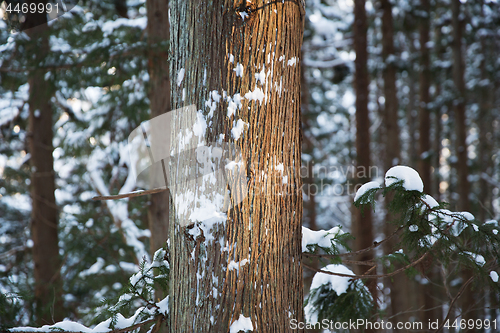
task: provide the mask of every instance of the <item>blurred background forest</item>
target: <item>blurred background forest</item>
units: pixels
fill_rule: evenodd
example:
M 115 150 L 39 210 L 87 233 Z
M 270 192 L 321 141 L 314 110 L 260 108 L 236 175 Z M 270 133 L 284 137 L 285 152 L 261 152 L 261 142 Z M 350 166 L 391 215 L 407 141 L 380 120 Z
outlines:
M 14 298 L 0 298 L 0 322 L 6 326 L 45 324 L 35 307 L 36 270 L 33 246 L 48 248 L 60 259 L 46 264 L 54 267 L 60 286 L 62 316 L 90 324 L 104 319 L 99 313 L 103 300 L 118 296 L 144 257 L 148 259 L 161 245 L 151 243 L 163 234 L 150 231 L 159 215 L 164 214 L 153 195 L 113 201 L 92 201 L 93 196 L 130 192 L 135 189 L 128 175 L 127 139 L 130 132 L 155 114 L 153 103 L 163 103 L 164 113 L 169 107 L 160 98 L 162 86 L 156 75 L 160 61 L 165 63 L 165 36 L 157 29 L 153 29 L 148 9 L 158 2 L 147 0 L 81 0 L 71 11 L 49 22 L 39 36 L 27 30 L 18 34 L 10 24 L 15 21 L 5 9 L 16 1 L 0 1 L 0 173 L 0 292 Z M 418 169 L 424 183 L 424 191 L 440 201 L 448 201 L 451 210 L 472 212 L 480 222 L 500 219 L 500 2 L 488 0 L 461 1 L 449 0 L 362 1 L 358 0 L 307 0 L 302 65 L 302 93 L 304 189 L 304 225 L 314 230 L 331 228 L 340 225 L 358 238 L 353 248 L 367 246 L 392 232 L 385 222 L 391 217 L 382 209 L 361 218 L 353 209 L 354 183 L 381 178 L 391 166 L 401 164 Z M 380 280 L 378 286 L 381 310 L 389 317 L 398 316 L 399 320 L 440 318 L 452 293 L 456 294 L 463 281 L 456 272 L 443 272 L 438 264 L 429 263 L 415 277 Z M 499 296 L 485 291 L 467 295 L 475 318 L 498 318 Z M 38 222 L 58 225 L 55 238 L 36 236 L 30 222 L 41 213 L 55 220 Z M 352 175 L 353 167 L 371 166 L 371 174 L 361 177 Z M 47 156 L 29 140 L 53 144 Z M 55 190 L 43 182 L 48 174 L 55 178 Z M 305 285 L 309 284 L 313 272 L 305 271 Z M 47 191 L 55 194 L 53 203 L 47 198 Z M 407 297 L 409 289 L 418 291 Z

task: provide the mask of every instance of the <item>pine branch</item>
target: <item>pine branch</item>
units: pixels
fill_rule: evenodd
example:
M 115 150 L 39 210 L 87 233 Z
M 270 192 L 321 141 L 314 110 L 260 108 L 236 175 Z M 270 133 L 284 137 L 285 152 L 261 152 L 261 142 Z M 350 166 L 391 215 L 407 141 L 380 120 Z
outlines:
M 447 314 L 445 318 L 441 323 L 437 330 L 436 329 L 435 333 L 439 333 L 443 328 L 445 324 L 449 318 L 450 315 L 454 305 L 458 299 L 462 294 L 465 290 L 465 289 L 473 280 L 474 276 L 473 276 L 469 278 L 466 283 L 462 285 L 462 286 L 455 297 L 454 297 L 449 306 L 449 309 Z

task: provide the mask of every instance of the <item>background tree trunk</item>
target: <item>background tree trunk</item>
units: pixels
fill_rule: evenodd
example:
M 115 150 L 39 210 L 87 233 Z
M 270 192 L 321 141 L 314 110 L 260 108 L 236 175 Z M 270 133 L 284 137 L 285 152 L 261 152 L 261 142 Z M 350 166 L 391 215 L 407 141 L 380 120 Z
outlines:
M 149 95 L 151 114 L 151 119 L 164 113 L 171 111 L 170 94 L 170 81 L 167 44 L 169 40 L 168 0 L 146 0 L 148 24 L 147 28 L 149 48 L 148 57 L 148 71 L 150 79 L 150 88 Z M 150 243 L 151 259 L 157 250 L 165 246 L 168 235 L 169 212 L 170 196 L 168 188 L 167 191 L 152 194 L 148 208 L 148 214 L 149 228 L 151 232 Z M 158 288 L 155 292 L 155 299 L 163 299 L 166 295 Z
M 367 22 L 365 6 L 365 0 L 354 0 L 354 48 L 356 55 L 355 63 L 354 86 L 356 94 L 356 153 L 357 175 L 356 184 L 362 184 L 368 181 L 370 177 L 369 173 L 371 162 L 370 137 L 370 123 L 368 107 L 369 87 L 369 75 L 367 67 L 368 54 L 367 51 Z M 354 250 L 366 248 L 373 244 L 372 215 L 371 208 L 365 207 L 362 214 L 360 209 L 354 209 L 352 228 L 352 233 L 355 238 L 354 245 Z M 377 286 L 376 279 L 367 283 L 376 304 L 377 300 Z M 364 261 L 373 259 L 372 251 L 361 254 L 357 260 Z M 358 266 L 358 273 L 362 273 L 366 272 L 368 266 Z M 364 172 L 366 177 L 359 177 Z
M 469 171 L 467 164 L 467 149 L 466 138 L 467 136 L 465 106 L 466 100 L 466 88 L 464 78 L 464 62 L 462 52 L 462 22 L 460 18 L 460 0 L 451 0 L 452 14 L 453 38 L 452 50 L 453 56 L 453 77 L 457 94 L 454 104 L 455 123 L 456 131 L 456 153 L 458 158 L 457 165 L 457 170 L 458 180 L 457 184 L 459 197 L 458 206 L 458 211 L 470 211 L 469 196 L 468 198 L 470 188 L 468 178 Z M 474 308 L 476 304 L 475 298 L 470 286 L 468 286 L 461 297 L 462 318 L 467 320 L 477 318 L 475 314 Z M 462 273 L 464 284 L 472 275 L 471 270 L 465 269 Z
M 430 38 L 430 28 L 431 24 L 430 20 L 431 10 L 429 0 L 420 0 L 420 9 L 421 15 L 419 19 L 420 69 L 419 82 L 420 105 L 419 106 L 419 157 L 418 170 L 424 185 L 424 192 L 432 194 L 431 161 L 432 156 L 430 134 L 431 136 L 430 104 L 431 100 L 430 95 L 431 78 L 430 65 L 430 48 L 428 45 Z M 435 293 L 433 281 L 434 275 L 431 255 L 425 262 L 425 264 L 420 265 L 421 274 L 428 280 L 425 284 L 418 284 L 420 299 L 420 317 L 423 322 L 435 321 L 437 311 L 433 310 L 437 305 L 435 301 Z
M 382 56 L 385 64 L 383 72 L 385 105 L 383 110 L 384 138 L 383 142 L 384 148 L 384 157 L 383 161 L 384 167 L 384 173 L 393 166 L 399 164 L 400 158 L 400 142 L 398 120 L 398 111 L 399 105 L 397 96 L 394 45 L 392 6 L 389 0 L 381 0 L 380 4 L 382 12 Z M 406 276 L 401 276 L 396 279 L 386 278 L 384 282 L 384 288 L 390 288 L 390 315 L 395 316 L 399 313 L 403 312 L 394 320 L 403 321 L 408 321 L 409 315 L 406 311 L 410 309 L 409 298 L 407 295 L 407 289 L 410 282 Z M 386 237 L 393 234 L 396 229 L 396 225 L 392 223 L 397 217 L 387 211 L 384 223 L 384 233 Z M 387 255 L 396 251 L 395 246 L 398 242 L 398 238 L 394 238 L 384 244 L 384 252 Z M 386 197 L 386 207 L 392 198 Z
M 431 126 L 429 108 L 430 99 L 429 88 L 431 84 L 430 69 L 430 54 L 428 45 L 429 39 L 430 15 L 430 5 L 429 0 L 421 0 L 421 7 L 422 17 L 419 18 L 420 50 L 420 66 L 419 89 L 420 96 L 419 113 L 419 172 L 424 184 L 424 189 L 427 193 L 431 193 L 431 166 L 430 151 L 431 147 L 430 142 L 430 128 Z
M 304 191 L 308 199 L 304 202 L 303 217 L 303 225 L 312 230 L 318 230 L 316 220 L 317 216 L 316 205 L 316 191 L 312 190 L 312 187 L 315 181 L 313 166 L 313 158 L 306 162 L 305 168 L 307 171 L 307 176 L 303 178 L 304 184 Z M 314 145 L 309 133 L 310 123 L 308 116 L 309 110 L 309 97 L 310 93 L 307 86 L 304 70 L 304 65 L 301 68 L 301 99 L 302 126 L 303 154 L 309 154 L 312 158 L 314 151 Z M 304 289 L 307 293 L 312 282 L 312 280 L 316 272 L 309 270 L 304 271 Z M 319 268 L 319 261 L 314 258 L 311 258 L 308 264 L 312 267 Z
M 62 298 L 62 282 L 60 272 L 61 261 L 59 255 L 58 228 L 58 209 L 55 199 L 55 178 L 53 166 L 53 134 L 52 109 L 50 100 L 54 92 L 52 84 L 45 80 L 46 71 L 41 68 L 50 51 L 47 20 L 46 15 L 42 13 L 28 13 L 23 27 L 31 40 L 28 46 L 28 52 L 33 55 L 33 65 L 35 69 L 30 72 L 28 80 L 30 88 L 29 95 L 29 131 L 28 136 L 29 150 L 31 155 L 30 162 L 32 171 L 31 184 L 32 211 L 31 216 L 31 235 L 33 242 L 33 252 L 35 287 L 36 318 L 38 326 L 61 321 L 65 316 Z M 46 3 L 44 1 L 34 3 Z
M 300 56 L 303 26 L 303 3 L 295 2 L 266 3 L 262 0 L 249 2 L 242 6 L 240 1 L 205 1 L 184 0 L 171 2 L 170 16 L 172 61 L 171 65 L 173 109 L 194 104 L 199 111 L 194 121 L 208 125 L 201 135 L 209 142 L 234 144 L 234 151 L 240 150 L 248 190 L 231 187 L 231 192 L 225 191 L 225 202 L 232 205 L 226 216 L 219 212 L 219 218 L 225 221 L 208 226 L 208 222 L 197 219 L 188 220 L 195 225 L 182 226 L 180 199 L 197 198 L 187 211 L 196 210 L 196 201 L 211 195 L 207 189 L 214 185 L 204 182 L 193 189 L 193 195 L 187 196 L 171 188 L 174 213 L 169 227 L 171 272 L 170 277 L 170 305 L 169 326 L 170 332 L 228 332 L 231 324 L 242 316 L 250 318 L 254 332 L 284 332 L 290 330 L 290 319 L 303 320 L 303 294 L 301 256 L 301 235 L 302 201 L 300 170 L 301 161 L 300 118 Z M 175 119 L 175 123 L 190 122 L 185 113 Z M 242 170 L 235 167 L 228 179 Z M 243 125 L 240 137 L 237 130 L 238 123 Z M 181 159 L 178 163 L 188 163 L 187 159 Z M 184 178 L 182 168 L 177 175 Z M 239 97 L 243 97 L 239 108 Z M 232 158 L 238 158 L 237 152 Z

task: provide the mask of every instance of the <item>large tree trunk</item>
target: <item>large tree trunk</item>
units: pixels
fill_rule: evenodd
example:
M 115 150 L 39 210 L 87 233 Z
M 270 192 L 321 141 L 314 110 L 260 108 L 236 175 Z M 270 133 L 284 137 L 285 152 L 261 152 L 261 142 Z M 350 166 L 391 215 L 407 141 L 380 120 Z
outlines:
M 195 116 L 189 112 L 175 113 L 174 120 L 173 131 L 174 152 L 170 165 L 173 218 L 170 222 L 170 301 L 169 328 L 171 332 L 228 332 L 231 325 L 242 316 L 250 318 L 254 332 L 289 332 L 291 319 L 303 321 L 303 295 L 301 257 L 301 235 L 302 201 L 300 170 L 301 159 L 300 120 L 300 55 L 303 27 L 303 3 L 290 1 L 267 3 L 262 0 L 249 2 L 242 6 L 240 1 L 179 0 L 171 2 L 170 16 L 171 30 L 171 48 L 172 109 L 195 104 Z M 215 172 L 191 181 L 196 185 L 189 187 L 188 171 L 201 167 L 194 162 L 206 148 L 198 146 L 198 141 L 217 142 L 230 159 L 241 162 L 241 167 L 227 168 L 218 166 L 229 173 L 222 177 L 215 165 L 208 160 L 202 165 Z M 191 135 L 195 135 L 194 152 L 182 150 Z M 230 192 L 224 187 L 218 201 L 214 191 L 226 178 Z M 244 184 L 237 184 L 238 174 L 243 172 Z M 221 202 L 231 206 L 226 213 Z M 185 157 L 176 159 L 181 150 L 185 153 Z
M 396 83 L 396 67 L 393 59 L 394 55 L 394 38 L 393 27 L 392 6 L 389 0 L 381 0 L 380 4 L 382 12 L 382 56 L 385 64 L 383 72 L 385 105 L 383 114 L 384 134 L 383 138 L 384 152 L 383 164 L 385 172 L 395 165 L 399 164 L 400 158 L 400 143 L 398 121 L 398 103 Z M 409 315 L 408 311 L 410 306 L 407 294 L 407 289 L 410 282 L 406 276 L 401 276 L 397 279 L 387 278 L 384 281 L 384 287 L 390 289 L 390 316 L 397 316 L 397 321 L 409 321 Z M 398 218 L 387 211 L 384 226 L 384 232 L 386 237 L 393 234 L 397 226 L 390 222 Z M 384 244 L 384 251 L 386 256 L 396 250 L 395 247 L 398 242 L 398 238 L 394 238 Z M 386 197 L 386 203 L 390 202 L 393 197 Z
M 168 0 L 146 0 L 148 24 L 147 28 L 149 49 L 148 56 L 148 71 L 150 79 L 150 88 L 149 95 L 151 114 L 151 119 L 167 112 L 171 111 L 170 94 L 170 81 L 167 44 L 169 40 Z M 148 208 L 148 216 L 149 228 L 151 232 L 150 243 L 150 247 L 151 259 L 156 251 L 164 246 L 168 237 L 169 211 L 170 197 L 168 188 L 167 191 L 152 194 Z M 155 299 L 162 299 L 166 296 L 160 288 L 155 290 Z
M 369 180 L 369 172 L 371 164 L 370 135 L 370 122 L 368 109 L 369 81 L 369 75 L 367 67 L 368 54 L 367 49 L 367 31 L 368 27 L 365 6 L 365 0 L 354 0 L 354 24 L 353 28 L 354 36 L 354 48 L 356 55 L 354 84 L 356 95 L 356 153 L 357 175 L 365 174 L 364 178 L 357 177 L 356 184 L 364 183 Z M 360 209 L 355 209 L 353 214 L 352 229 L 353 236 L 355 237 L 354 250 L 358 250 L 369 247 L 373 244 L 372 216 L 370 207 L 365 207 L 362 214 Z M 369 281 L 368 286 L 373 296 L 375 304 L 377 299 L 376 280 Z M 358 260 L 364 261 L 373 259 L 373 253 L 370 251 L 359 255 Z M 370 266 L 358 266 L 358 273 L 364 273 Z
M 44 14 L 36 13 L 28 13 L 23 28 L 31 39 L 28 52 L 34 56 L 33 65 L 35 69 L 30 72 L 28 80 L 30 88 L 29 95 L 29 132 L 28 137 L 29 149 L 31 156 L 30 161 L 32 170 L 31 183 L 32 212 L 31 217 L 31 235 L 33 242 L 33 251 L 35 286 L 36 318 L 38 325 L 44 325 L 62 320 L 65 315 L 62 299 L 62 284 L 60 272 L 61 261 L 59 256 L 58 237 L 58 209 L 55 199 L 55 178 L 53 166 L 53 149 L 52 142 L 53 136 L 52 109 L 50 101 L 54 91 L 52 84 L 44 80 L 45 70 L 39 68 L 50 52 L 47 19 Z
M 462 51 L 462 23 L 460 19 L 460 0 L 451 0 L 452 14 L 453 36 L 452 52 L 453 54 L 453 77 L 457 93 L 457 96 L 454 105 L 456 136 L 456 151 L 458 159 L 457 164 L 458 186 L 459 201 L 458 202 L 458 210 L 463 211 L 469 211 L 470 205 L 468 196 L 469 190 L 467 158 L 466 131 L 466 116 L 465 112 L 466 98 L 466 89 L 464 77 L 464 63 Z M 474 308 L 476 304 L 474 294 L 469 286 L 464 292 L 461 298 L 462 316 L 463 319 L 476 319 Z M 467 269 L 462 272 L 464 284 L 472 275 L 472 271 Z

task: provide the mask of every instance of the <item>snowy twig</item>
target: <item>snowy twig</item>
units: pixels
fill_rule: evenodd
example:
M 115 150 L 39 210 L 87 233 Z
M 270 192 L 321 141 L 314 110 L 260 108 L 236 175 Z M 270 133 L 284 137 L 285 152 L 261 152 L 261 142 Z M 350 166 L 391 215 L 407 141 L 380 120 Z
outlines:
M 425 252 L 420 258 L 413 262 L 405 266 L 390 273 L 379 275 L 354 275 L 338 273 L 330 272 L 315 268 L 304 263 L 302 263 L 303 266 L 317 272 L 326 274 L 331 275 L 346 277 L 348 277 L 353 279 L 378 278 L 376 279 L 381 278 L 390 277 L 398 274 L 416 265 L 426 258 L 429 252 Z
M 466 283 L 464 283 L 460 289 L 455 297 L 454 297 L 449 306 L 448 312 L 445 318 L 441 323 L 437 330 L 434 332 L 436 333 L 440 332 L 443 328 L 449 318 L 450 315 L 452 310 L 455 303 L 465 290 L 466 287 L 472 282 L 474 277 L 473 276 L 469 278 Z
M 398 232 L 404 228 L 405 227 L 399 227 L 398 229 L 393 232 L 394 233 L 379 242 L 374 242 L 373 245 L 364 249 L 352 252 L 345 253 L 332 255 L 330 254 L 323 254 L 307 253 L 303 252 L 302 256 L 311 257 L 336 258 L 339 257 L 353 256 L 357 255 L 373 250 L 384 243 L 393 238 Z
M 149 194 L 152 194 L 162 192 L 167 190 L 167 188 L 158 188 L 156 189 L 140 191 L 136 191 L 129 193 L 115 195 L 99 196 L 93 197 L 92 200 L 113 200 L 125 198 L 141 196 Z
M 306 58 L 303 61 L 303 65 L 308 67 L 321 68 L 332 68 L 341 65 L 343 65 L 350 62 L 343 59 L 335 59 L 327 61 L 318 61 Z
M 122 202 L 106 202 L 105 200 L 104 204 L 109 211 L 112 217 L 114 223 L 120 231 L 127 245 L 131 246 L 133 248 L 136 255 L 136 264 L 139 264 L 144 257 L 149 258 L 149 254 L 145 251 L 144 244 L 137 239 L 142 235 L 149 237 L 144 231 L 140 231 L 132 220 L 129 218 L 126 203 Z M 109 190 L 106 186 L 97 168 L 96 159 L 100 158 L 99 154 L 104 154 L 104 151 L 95 151 L 95 155 L 93 154 L 90 159 L 90 162 L 87 168 L 90 174 L 91 182 L 95 190 L 100 196 L 109 197 Z M 119 192 L 128 192 L 132 189 L 133 183 L 129 182 L 131 176 L 130 173 L 127 180 Z
M 17 246 L 11 249 L 10 250 L 3 253 L 0 253 L 0 259 L 11 257 L 13 255 L 18 252 L 25 250 L 27 248 L 23 245 L 19 246 Z
M 495 179 L 491 177 L 486 173 L 482 172 L 484 173 L 481 173 L 481 178 L 487 182 L 491 185 L 496 186 L 494 187 L 500 188 L 500 182 L 496 181 Z

